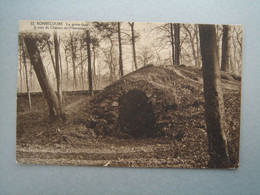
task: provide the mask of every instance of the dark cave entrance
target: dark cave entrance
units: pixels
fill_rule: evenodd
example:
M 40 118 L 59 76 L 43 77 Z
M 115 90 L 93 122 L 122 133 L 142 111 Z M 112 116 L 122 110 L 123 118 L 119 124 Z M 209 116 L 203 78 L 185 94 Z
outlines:
M 148 98 L 145 93 L 140 90 L 136 89 L 132 89 L 125 94 L 120 97 L 119 100 L 119 112 L 118 119 L 120 130 L 125 133 L 134 137 L 152 136 L 154 134 L 155 128 L 154 129 L 155 119 L 154 112 L 153 110 L 152 103 L 148 102 Z

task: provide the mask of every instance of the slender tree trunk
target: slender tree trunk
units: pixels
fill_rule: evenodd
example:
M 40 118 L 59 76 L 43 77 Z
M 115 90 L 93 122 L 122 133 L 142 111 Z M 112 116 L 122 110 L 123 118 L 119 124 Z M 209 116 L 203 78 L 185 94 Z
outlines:
M 230 25 L 229 29 L 230 39 L 230 71 L 235 74 L 237 74 L 236 64 L 235 59 L 234 55 L 235 57 L 235 54 L 236 50 L 234 45 L 233 42 L 233 36 L 231 36 L 235 33 L 233 27 L 232 29 Z
M 179 23 L 175 23 L 174 25 L 174 29 L 175 45 L 175 63 L 173 64 L 178 65 L 180 64 L 179 56 L 180 58 L 180 25 Z
M 194 33 L 195 32 L 196 45 L 197 55 L 196 59 L 197 61 L 197 65 L 199 69 L 201 66 L 201 52 L 200 54 L 201 50 L 200 52 L 199 37 L 198 26 L 196 23 L 194 27 L 195 29 Z
M 205 109 L 207 129 L 207 135 L 209 143 L 209 147 L 210 157 L 209 167 L 225 168 L 230 165 L 229 160 L 229 155 L 228 150 L 227 139 L 225 133 L 226 124 L 225 121 L 225 112 L 224 103 L 221 86 L 220 74 L 217 55 L 216 34 L 215 25 L 199 25 L 200 41 L 202 60 L 203 68 L 202 66 L 203 73 L 204 91 L 205 105 Z
M 57 32 L 54 32 L 54 43 L 55 55 L 56 69 L 55 69 L 57 81 L 57 90 L 58 98 L 59 108 L 59 112 L 60 112 L 62 117 L 65 117 L 65 113 L 63 109 L 62 101 L 63 97 L 62 99 L 62 93 L 61 76 L 61 70 L 59 62 L 59 46 L 57 36 Z
M 81 40 L 81 41 L 80 45 L 81 43 L 80 48 L 80 53 L 81 67 L 81 76 L 82 90 L 84 90 L 84 72 L 83 57 L 82 51 L 83 49 L 83 40 Z
M 29 84 L 31 91 L 33 88 L 33 80 L 32 82 L 33 78 L 33 67 L 31 63 L 30 64 L 30 72 L 29 76 L 30 74 L 29 79 Z
M 50 43 L 50 42 L 51 41 L 47 40 L 47 44 L 49 53 L 51 57 L 51 60 L 53 65 L 54 71 L 56 70 L 54 58 L 52 54 Z M 55 71 L 55 73 L 56 73 L 56 72 Z
M 174 54 L 175 53 L 174 48 L 174 40 L 173 29 L 173 25 L 174 24 L 170 23 L 170 29 L 171 41 L 172 55 L 172 65 L 176 64 L 175 63 L 175 59 Z
M 94 45 L 92 48 L 93 58 L 93 75 L 92 73 L 93 77 L 94 88 L 97 89 L 97 82 L 96 67 L 96 63 L 95 65 L 96 57 L 96 53 Z
M 194 59 L 195 63 L 195 67 L 198 67 L 198 62 L 196 52 L 194 40 L 195 38 L 195 28 L 194 31 L 194 35 L 193 37 L 190 29 L 189 31 L 189 28 L 184 25 L 183 26 L 187 32 L 188 32 L 191 46 L 192 50 L 192 52 Z
M 62 61 L 61 54 L 60 49 L 61 51 L 60 42 L 60 38 L 59 36 L 58 45 L 58 54 L 59 58 L 60 72 L 60 77 L 61 83 L 60 81 L 61 89 L 63 89 L 63 72 Z M 64 102 L 63 93 L 62 94 L 62 102 Z
M 69 81 L 69 68 L 68 57 L 66 53 L 66 50 L 64 49 L 65 54 L 64 52 L 65 56 L 66 66 L 67 73 L 66 71 L 66 83 L 68 87 Z
M 237 47 L 235 43 L 235 39 L 233 35 L 232 37 L 232 41 L 234 50 L 233 53 L 234 55 L 233 56 L 234 70 L 235 72 L 233 73 L 238 74 L 238 68 L 236 60 L 236 57 Z
M 19 59 L 20 71 L 19 69 L 20 77 L 20 92 L 23 92 L 23 78 L 22 74 L 23 76 L 22 72 L 23 74 L 22 63 L 22 44 L 21 46 L 22 42 L 23 41 L 19 41 L 20 45 L 19 51 L 20 55 L 19 54 Z
M 71 54 L 72 58 L 73 72 L 74 89 L 77 89 L 77 83 L 76 72 L 75 57 L 76 59 L 75 55 L 74 46 L 73 40 L 73 36 L 74 35 L 70 34 L 71 40 L 71 45 L 70 43 L 71 47 Z
M 53 57 L 51 46 L 49 45 L 51 45 L 49 40 L 47 40 L 47 44 L 49 53 L 51 57 L 51 59 L 53 66 L 56 78 L 56 82 L 58 86 L 58 77 L 61 77 L 61 73 L 60 75 L 57 75 L 57 66 L 56 68 L 57 64 L 56 59 L 57 61 L 56 56 L 56 48 L 53 49 L 55 50 L 55 61 L 54 59 L 54 55 Z M 54 42 L 54 46 L 55 47 L 55 43 Z M 62 95 L 61 98 L 62 100 Z M 59 58 L 58 60 L 60 60 Z M 57 40 L 57 37 L 56 38 Z
M 138 69 L 136 57 L 136 52 L 135 43 L 135 39 L 134 26 L 134 22 L 130 23 L 129 21 L 129 24 L 131 28 L 131 39 L 132 43 L 133 57 L 134 65 L 136 71 Z
M 115 68 L 113 62 L 113 41 L 110 39 L 109 39 L 111 44 L 110 51 L 110 63 L 109 67 L 110 71 L 110 78 L 111 82 L 113 82 L 116 76 L 115 73 Z
M 93 94 L 93 90 L 92 81 L 92 77 L 91 62 L 91 54 L 90 43 L 91 39 L 90 38 L 89 31 L 86 31 L 86 37 L 87 47 L 88 63 L 88 72 L 89 88 L 89 92 L 92 97 Z
M 31 99 L 30 92 L 29 83 L 28 74 L 28 70 L 26 61 L 26 57 L 25 50 L 24 46 L 22 47 L 23 53 L 23 60 L 25 69 L 26 83 L 28 98 L 28 104 L 29 110 L 30 112 L 32 107 L 31 104 Z
M 122 51 L 121 37 L 120 26 L 120 22 L 118 22 L 118 34 L 119 48 L 119 74 L 121 77 L 124 76 L 123 67 Z
M 223 30 L 222 47 L 222 53 L 221 66 L 221 70 L 224 71 L 229 71 L 230 67 L 230 50 L 231 46 L 230 31 L 230 27 L 227 25 L 223 25 Z
M 220 47 L 221 42 L 221 38 L 223 30 L 221 32 L 220 29 L 220 25 L 216 25 L 216 37 L 217 45 L 217 49 L 218 61 L 220 69 L 221 67 L 221 45 Z
M 42 90 L 48 104 L 51 118 L 52 117 L 57 116 L 63 120 L 66 120 L 64 113 L 61 113 L 59 107 L 59 102 L 56 94 L 51 85 L 49 80 L 41 58 L 39 48 L 38 50 L 37 44 L 35 39 L 27 35 L 24 39 L 27 50 L 30 57 L 31 64 L 33 65 L 35 72 Z
M 231 55 L 230 58 L 229 62 L 230 66 L 229 71 L 233 73 L 235 73 L 236 70 L 235 70 L 233 58 Z
M 96 72 L 97 77 L 95 78 L 97 78 L 96 81 L 96 89 L 100 89 L 100 78 L 101 72 L 99 63 L 96 63 L 97 66 L 96 69 L 97 74 Z

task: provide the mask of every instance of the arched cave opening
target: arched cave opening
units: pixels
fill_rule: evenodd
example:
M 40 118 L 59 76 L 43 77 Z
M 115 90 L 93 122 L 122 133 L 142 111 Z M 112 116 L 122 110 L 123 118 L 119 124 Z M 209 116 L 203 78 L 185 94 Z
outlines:
M 131 136 L 136 137 L 152 136 L 154 134 L 155 128 L 154 129 L 155 123 L 155 118 L 152 103 L 148 102 L 148 98 L 144 92 L 140 90 L 136 89 L 132 89 L 125 94 L 120 97 L 119 100 L 119 108 L 118 119 L 120 130 L 124 133 L 126 133 Z

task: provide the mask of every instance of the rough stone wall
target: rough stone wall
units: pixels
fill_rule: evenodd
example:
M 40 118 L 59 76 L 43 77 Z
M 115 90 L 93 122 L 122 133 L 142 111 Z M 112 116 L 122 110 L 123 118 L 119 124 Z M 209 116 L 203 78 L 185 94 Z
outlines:
M 147 66 L 127 75 L 113 84 L 107 87 L 93 98 L 91 102 L 91 114 L 87 120 L 87 124 L 92 124 L 88 126 L 93 129 L 96 134 L 107 135 L 112 135 L 127 136 L 128 132 L 124 132 L 120 129 L 118 120 L 119 106 L 119 98 L 132 90 L 139 90 L 147 95 L 148 103 L 152 103 L 152 106 L 155 118 L 155 124 L 154 124 L 156 131 L 154 135 L 157 136 L 166 132 L 171 132 L 175 129 L 177 133 L 176 124 L 182 124 L 183 122 L 182 116 L 185 109 L 191 106 L 196 107 L 196 101 L 202 101 L 201 84 L 186 80 L 176 73 L 174 70 L 163 67 Z

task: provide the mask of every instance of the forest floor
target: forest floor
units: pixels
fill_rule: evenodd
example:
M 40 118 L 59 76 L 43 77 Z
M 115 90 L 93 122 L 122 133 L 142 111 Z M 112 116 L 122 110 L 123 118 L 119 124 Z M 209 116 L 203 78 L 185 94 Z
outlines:
M 90 106 L 91 97 L 87 95 L 71 94 L 65 96 L 65 109 L 67 120 L 63 121 L 50 119 L 48 116 L 48 107 L 44 97 L 40 95 L 32 96 L 32 110 L 28 111 L 27 97 L 22 96 L 17 98 L 17 135 L 16 158 L 18 163 L 33 164 L 48 164 L 71 165 L 106 166 L 133 167 L 153 167 L 196 168 L 206 168 L 209 159 L 208 148 L 208 144 L 205 127 L 193 128 L 174 138 L 168 137 L 128 138 L 119 138 L 108 136 L 97 136 L 92 130 L 88 128 L 82 123 Z M 225 87 L 224 96 L 226 111 L 226 118 L 229 126 L 230 148 L 235 154 L 236 161 L 238 158 L 239 136 L 240 104 L 240 81 L 229 78 L 229 76 L 223 76 L 226 81 L 224 83 Z M 182 74 L 188 73 L 201 78 L 200 72 L 182 68 Z M 202 118 L 195 119 L 205 123 L 203 115 Z
M 42 164 L 80 165 L 99 166 L 113 166 L 136 167 L 194 167 L 194 165 L 201 167 L 201 163 L 195 163 L 193 159 L 188 159 L 188 153 L 182 158 L 174 151 L 175 145 L 175 141 L 167 138 L 125 138 L 103 137 L 98 137 L 83 125 L 80 120 L 85 114 L 85 109 L 90 99 L 88 95 L 70 95 L 66 100 L 66 112 L 67 118 L 66 122 L 49 119 L 47 105 L 43 96 L 38 96 L 32 97 L 33 111 L 28 111 L 20 112 L 20 110 L 27 110 L 20 105 L 26 105 L 26 97 L 18 98 L 17 127 L 17 163 Z M 206 151 L 201 155 L 207 157 Z M 201 151 L 197 151 L 199 157 Z

